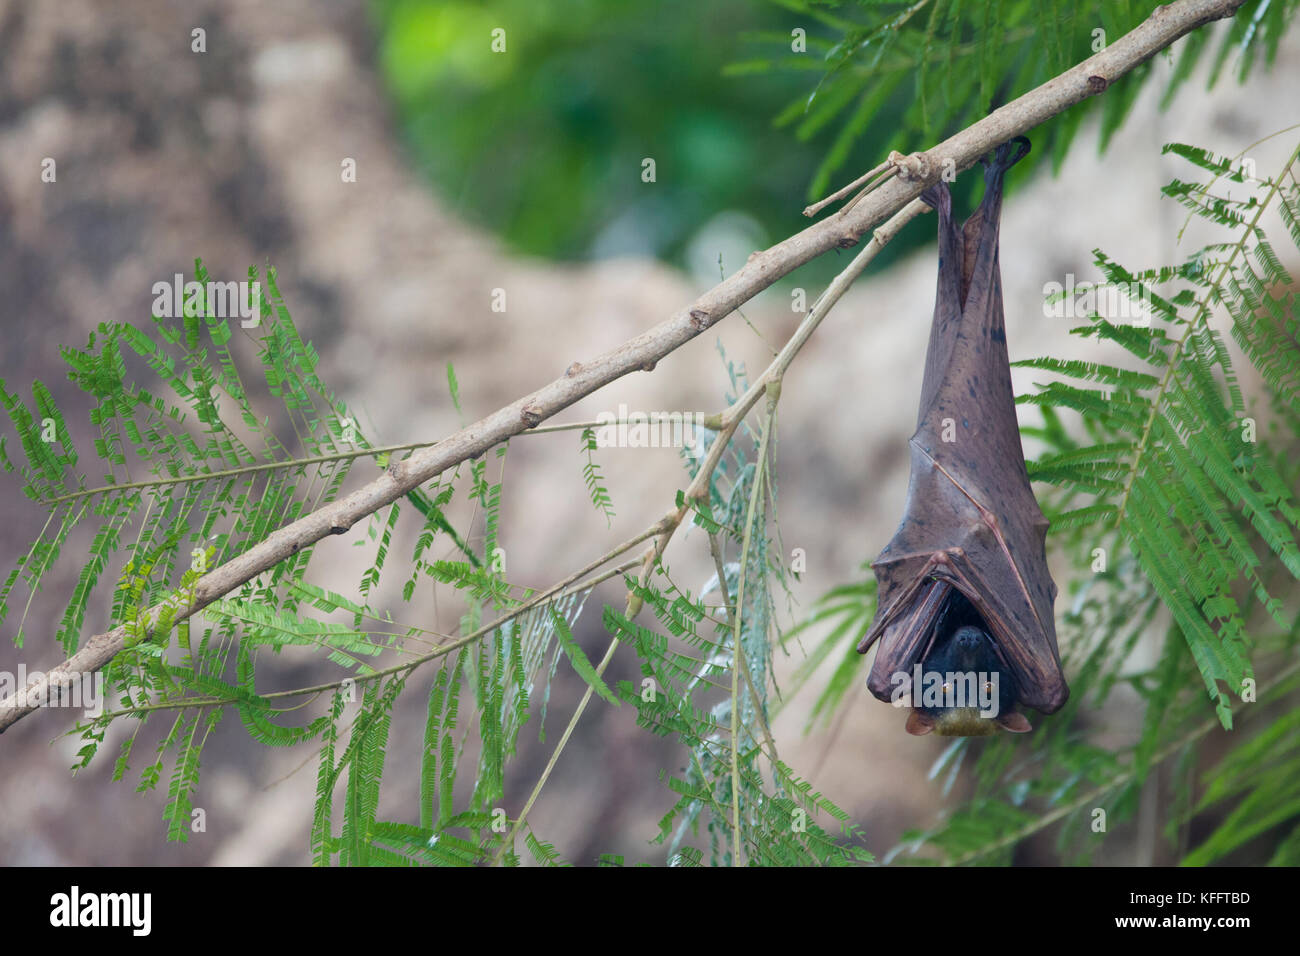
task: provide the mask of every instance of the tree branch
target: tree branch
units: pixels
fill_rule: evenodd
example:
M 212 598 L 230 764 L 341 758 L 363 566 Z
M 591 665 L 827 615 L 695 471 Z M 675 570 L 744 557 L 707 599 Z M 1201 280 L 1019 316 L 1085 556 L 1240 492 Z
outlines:
M 898 172 L 847 210 L 822 220 L 766 250 L 752 254 L 741 269 L 660 324 L 589 362 L 572 364 L 561 377 L 432 446 L 390 466 L 385 473 L 362 488 L 286 526 L 198 580 L 189 606 L 178 609 L 158 605 L 144 617 L 151 626 L 165 610 L 174 625 L 295 553 L 332 534 L 343 534 L 361 519 L 395 501 L 446 470 L 536 426 L 568 406 L 633 371 L 645 371 L 790 272 L 833 248 L 855 246 L 862 236 L 909 203 L 936 180 L 948 160 L 959 170 L 969 167 L 991 149 L 1106 89 L 1109 85 L 1196 28 L 1233 15 L 1245 0 L 1179 0 L 1155 9 L 1147 20 L 1103 50 L 927 151 L 909 158 Z M 69 659 L 0 702 L 0 733 L 40 706 L 53 691 L 105 666 L 125 647 L 125 626 L 93 637 Z

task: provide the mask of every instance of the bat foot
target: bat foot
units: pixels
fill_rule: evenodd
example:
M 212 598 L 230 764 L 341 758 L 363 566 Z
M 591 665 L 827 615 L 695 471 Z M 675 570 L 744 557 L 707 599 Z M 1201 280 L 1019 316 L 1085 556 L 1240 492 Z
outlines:
M 934 719 L 915 709 L 909 713 L 905 726 L 907 733 L 916 736 L 928 735 L 934 731 Z
M 1012 711 L 997 718 L 997 723 L 1005 730 L 1009 732 L 1018 734 L 1032 732 L 1032 726 L 1024 715 L 1016 711 Z

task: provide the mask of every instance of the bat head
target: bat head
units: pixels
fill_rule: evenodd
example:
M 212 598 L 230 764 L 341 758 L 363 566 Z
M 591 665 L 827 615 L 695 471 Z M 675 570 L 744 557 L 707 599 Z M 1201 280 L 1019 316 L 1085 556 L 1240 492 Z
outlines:
M 976 616 L 977 623 L 963 623 L 939 633 L 916 670 L 912 685 L 912 709 L 906 725 L 907 731 L 915 736 L 933 733 L 946 736 L 975 736 L 992 735 L 999 729 L 1022 734 L 1032 729 L 1026 718 L 1014 709 L 1018 699 L 1015 679 L 998 654 L 994 640 Z

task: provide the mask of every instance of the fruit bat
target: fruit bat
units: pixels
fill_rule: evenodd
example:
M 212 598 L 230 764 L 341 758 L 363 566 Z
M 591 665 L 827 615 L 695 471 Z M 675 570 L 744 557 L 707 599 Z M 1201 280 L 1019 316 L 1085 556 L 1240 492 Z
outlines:
M 980 205 L 960 229 L 953 221 L 951 195 L 945 181 L 928 188 L 921 196 L 938 213 L 939 267 L 936 300 L 923 377 L 916 431 L 910 440 L 911 470 L 904 516 L 894 536 L 872 564 L 879 585 L 875 619 L 856 648 L 861 654 L 880 642 L 867 686 L 875 697 L 899 704 L 910 695 L 912 708 L 905 728 L 911 733 L 967 736 L 1031 730 L 1030 722 L 1014 708 L 1024 705 L 1051 714 L 1069 697 L 1057 650 L 1053 609 L 1057 589 L 1046 566 L 1045 539 L 1049 523 L 1036 503 L 1026 469 L 1017 421 L 1005 333 L 998 247 L 1004 173 L 1029 151 L 1029 141 L 1017 137 L 985 159 L 985 192 Z

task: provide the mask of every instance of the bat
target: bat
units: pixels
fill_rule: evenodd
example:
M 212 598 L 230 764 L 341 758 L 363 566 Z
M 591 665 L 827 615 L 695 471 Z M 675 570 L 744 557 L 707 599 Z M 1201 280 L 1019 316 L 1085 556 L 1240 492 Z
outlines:
M 1019 705 L 1050 714 L 1062 708 L 1069 694 L 1057 650 L 1053 606 L 1057 591 L 1046 562 L 1045 539 L 1049 524 L 1032 493 L 1020 439 L 1006 342 L 999 260 L 999 224 L 1005 172 L 1029 151 L 1029 141 L 1018 136 L 985 159 L 985 192 L 980 205 L 960 229 L 953 221 L 951 195 L 945 181 L 928 188 L 921 196 L 938 213 L 939 265 L 936 300 L 924 370 L 916 431 L 910 439 L 911 470 L 904 514 L 896 533 L 872 564 L 878 584 L 878 611 L 856 649 L 861 653 L 880 642 L 867 684 L 874 697 L 900 705 L 910 695 L 909 733 L 969 736 L 1032 730 Z

